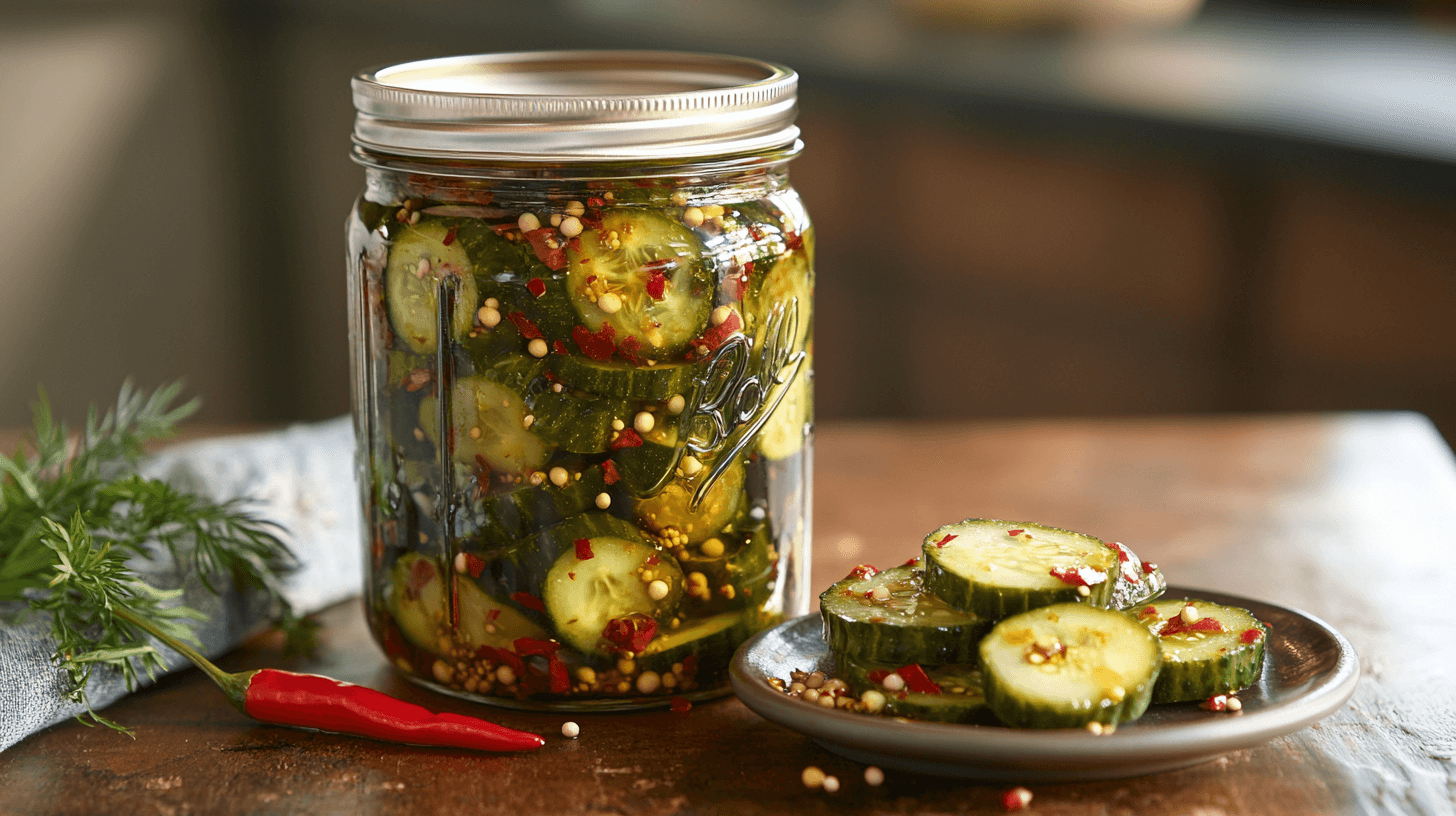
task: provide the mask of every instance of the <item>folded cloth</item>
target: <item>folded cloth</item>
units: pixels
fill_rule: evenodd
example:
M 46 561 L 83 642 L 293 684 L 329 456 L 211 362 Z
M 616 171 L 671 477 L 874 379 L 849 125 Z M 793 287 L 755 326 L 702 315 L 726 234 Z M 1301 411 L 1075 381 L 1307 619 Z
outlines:
M 354 434 L 348 416 L 318 424 L 294 426 L 282 431 L 217 438 L 172 446 L 142 462 L 141 473 L 215 500 L 251 498 L 250 511 L 279 525 L 302 566 L 285 581 L 284 594 L 300 614 L 314 611 L 358 593 L 362 585 L 361 524 L 354 466 Z M 23 603 L 0 604 L 0 626 L 0 751 L 34 732 L 83 712 L 85 708 L 62 699 L 67 677 L 49 661 L 54 650 L 49 617 L 25 612 Z M 268 610 L 257 593 L 240 594 L 229 589 L 221 597 L 208 592 L 195 574 L 183 574 L 162 549 L 155 558 L 135 565 L 147 582 L 162 588 L 184 588 L 182 603 L 202 611 L 208 619 L 194 629 L 204 654 L 214 657 L 234 647 L 266 621 Z M 125 685 L 118 672 L 97 668 L 86 689 L 92 708 L 99 710 L 126 695 Z M 190 665 L 179 655 L 163 647 L 160 655 L 170 671 Z

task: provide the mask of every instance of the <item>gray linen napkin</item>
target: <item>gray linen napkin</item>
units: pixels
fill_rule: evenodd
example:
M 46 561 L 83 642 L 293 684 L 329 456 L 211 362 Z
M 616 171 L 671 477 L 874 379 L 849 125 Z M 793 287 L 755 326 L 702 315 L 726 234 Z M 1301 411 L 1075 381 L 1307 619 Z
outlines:
M 317 424 L 294 426 L 282 431 L 212 439 L 173 446 L 143 462 L 142 473 L 219 501 L 243 496 L 254 499 L 253 512 L 284 527 L 286 540 L 303 566 L 286 581 L 285 594 L 299 612 L 312 612 L 358 593 L 362 583 L 361 526 L 354 468 L 354 435 L 348 417 Z M 60 698 L 66 678 L 48 659 L 53 650 L 48 617 L 29 613 L 12 625 L 0 621 L 0 751 L 33 733 L 85 710 Z M 212 656 L 230 650 L 265 621 L 266 611 L 257 597 L 230 592 L 218 597 L 206 591 L 195 575 L 181 573 L 162 550 L 155 560 L 134 565 L 156 587 L 185 589 L 182 602 L 207 614 L 209 620 L 196 629 L 203 653 Z M 119 673 L 95 670 L 87 689 L 93 708 L 99 711 L 127 694 Z M 163 658 L 170 671 L 189 665 L 181 656 L 163 648 Z M 14 621 L 24 604 L 0 604 L 0 619 Z

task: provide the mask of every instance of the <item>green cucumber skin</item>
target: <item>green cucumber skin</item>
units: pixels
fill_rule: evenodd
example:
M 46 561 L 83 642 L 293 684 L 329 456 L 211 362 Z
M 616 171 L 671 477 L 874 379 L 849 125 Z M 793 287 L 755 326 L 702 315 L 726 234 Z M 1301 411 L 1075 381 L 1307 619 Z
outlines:
M 687 364 L 640 367 L 625 363 L 593 361 L 584 357 L 565 355 L 551 355 L 551 371 L 562 383 L 580 390 L 620 399 L 659 402 L 665 401 L 677 395 L 687 398 L 703 368 L 700 364 Z
M 1074 602 L 1100 608 L 1110 607 L 1117 582 L 1115 574 L 1109 573 L 1106 580 L 1088 588 L 1089 594 L 1083 597 L 1073 585 L 1046 589 L 1000 587 L 975 583 L 944 568 L 937 560 L 938 547 L 933 541 L 947 529 L 972 522 L 1069 534 L 1089 539 L 1106 548 L 1101 541 L 1082 533 L 1025 522 L 1009 522 L 993 519 L 967 519 L 957 523 L 941 527 L 927 536 L 922 546 L 925 566 L 925 587 L 953 607 L 997 621 L 1016 614 L 1059 603 Z
M 482 580 L 488 593 L 507 598 L 514 593 L 523 591 L 539 597 L 548 574 L 562 553 L 572 549 L 577 539 L 608 536 L 649 543 L 638 528 L 631 523 L 602 512 L 593 510 L 570 518 L 486 556 L 487 564 Z M 664 552 L 663 558 L 671 558 Z
M 589 455 L 605 452 L 608 448 L 614 419 L 629 423 L 636 412 L 626 401 L 578 396 L 569 392 L 558 393 L 548 390 L 533 398 L 530 407 L 534 419 L 530 430 L 549 444 L 565 451 Z
M 1045 729 L 1083 727 L 1094 721 L 1108 726 L 1137 720 L 1152 702 L 1154 688 L 1164 662 L 1161 649 L 1152 633 L 1148 631 L 1152 670 L 1147 679 L 1126 690 L 1124 698 L 1118 702 L 1106 699 L 1081 705 L 1079 701 L 1055 703 L 1027 699 L 999 675 L 994 661 L 989 659 L 993 640 L 1003 628 L 1009 630 L 1023 624 L 1024 616 L 1041 615 L 1075 609 L 1083 604 L 1064 604 L 1057 607 L 1037 609 L 1001 621 L 982 642 L 980 649 L 985 698 L 988 706 L 1000 721 L 1009 726 Z M 1124 613 L 1106 610 L 1105 614 L 1127 617 Z
M 1210 602 L 1193 600 L 1194 605 L 1206 616 L 1217 616 L 1219 610 L 1234 610 L 1248 617 L 1249 621 L 1264 634 L 1253 644 L 1238 643 L 1236 647 L 1215 657 L 1187 659 L 1169 651 L 1167 647 L 1172 641 L 1159 638 L 1164 648 L 1164 663 L 1153 692 L 1153 701 L 1160 704 L 1205 700 L 1215 695 L 1236 693 L 1257 683 L 1263 671 L 1269 628 L 1245 610 L 1234 607 L 1224 607 Z M 1193 599 L 1160 601 L 1153 606 L 1159 610 L 1164 620 Z
M 613 496 L 614 503 L 625 498 L 608 486 L 599 467 L 589 466 L 581 468 L 582 477 L 559 487 L 547 481 L 538 486 L 524 487 L 504 493 L 488 495 L 470 507 L 465 523 L 472 531 L 465 539 L 465 548 L 487 558 L 511 548 L 520 540 L 594 508 L 595 497 L 604 491 Z
M 967 613 L 962 621 L 955 626 L 910 625 L 858 620 L 837 611 L 845 603 L 862 607 L 871 605 L 851 585 L 861 584 L 863 579 L 845 578 L 820 595 L 820 610 L 824 625 L 824 638 L 833 653 L 855 661 L 901 665 L 913 663 L 929 666 L 960 663 L 975 663 L 978 659 L 978 644 L 995 621 Z M 893 578 L 903 575 L 910 579 L 915 569 L 906 566 L 884 571 L 877 575 Z
M 895 693 L 885 691 L 881 685 L 870 681 L 867 675 L 876 670 L 893 671 L 909 662 L 895 662 L 880 664 L 858 661 L 835 654 L 835 676 L 847 681 L 856 693 L 860 694 L 871 688 L 885 694 L 886 704 L 883 715 L 924 721 L 950 723 L 965 723 L 978 721 L 985 716 L 987 708 L 978 669 L 973 665 L 950 665 L 925 669 L 931 680 L 942 686 L 942 694 L 905 692 Z M 955 681 L 967 691 L 958 695 L 948 691 Z
M 671 643 L 677 629 L 659 629 L 659 636 L 634 658 L 639 668 L 665 673 L 671 671 L 673 664 L 682 663 L 690 657 L 696 657 L 698 668 L 695 678 L 699 686 L 717 682 L 725 673 L 733 654 L 744 641 L 772 622 L 752 611 L 745 613 L 721 613 L 724 618 L 731 617 L 733 622 L 725 628 L 711 632 L 703 637 L 676 644 Z M 713 618 L 697 618 L 683 621 L 679 628 L 685 629 Z

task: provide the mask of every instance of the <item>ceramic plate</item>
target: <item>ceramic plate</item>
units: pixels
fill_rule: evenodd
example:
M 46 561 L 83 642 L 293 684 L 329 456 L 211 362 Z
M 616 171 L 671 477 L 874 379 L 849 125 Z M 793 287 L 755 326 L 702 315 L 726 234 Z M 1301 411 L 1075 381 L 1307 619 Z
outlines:
M 1169 588 L 1166 598 L 1195 597 L 1247 609 L 1273 627 L 1259 684 L 1238 694 L 1244 706 L 1240 713 L 1210 713 L 1191 703 L 1152 706 L 1140 720 L 1120 727 L 1113 735 L 1096 736 L 1081 729 L 1055 730 L 1015 729 L 997 725 L 970 725 L 909 722 L 827 709 L 789 697 L 768 685 L 768 677 L 787 678 L 792 670 L 832 670 L 818 615 L 800 617 L 758 634 L 739 649 L 730 668 L 733 688 L 746 705 L 765 718 L 805 734 L 825 748 L 857 762 L 919 773 L 984 780 L 1025 781 L 1088 780 L 1142 775 L 1201 763 L 1230 751 L 1252 747 L 1316 722 L 1340 708 L 1352 696 L 1359 677 L 1358 660 L 1348 640 L 1323 621 L 1295 610 L 1240 597 L 1183 588 Z

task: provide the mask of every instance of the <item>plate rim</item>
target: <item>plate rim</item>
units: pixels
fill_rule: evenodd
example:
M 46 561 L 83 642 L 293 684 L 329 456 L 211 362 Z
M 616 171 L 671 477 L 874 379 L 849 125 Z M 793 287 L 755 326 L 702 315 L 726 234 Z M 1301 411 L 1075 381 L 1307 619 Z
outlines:
M 831 750 L 837 743 L 860 753 L 880 753 L 910 760 L 919 759 L 981 774 L 1046 768 L 1049 762 L 1070 763 L 1065 778 L 1087 778 L 1085 770 L 1134 764 L 1185 765 L 1258 744 L 1298 730 L 1337 711 L 1352 697 L 1362 674 L 1354 647 L 1343 634 L 1319 617 L 1292 607 L 1220 592 L 1171 586 L 1162 597 L 1200 597 L 1233 606 L 1261 606 L 1298 616 L 1320 628 L 1340 650 L 1334 671 L 1298 697 L 1269 708 L 1229 717 L 1211 717 L 1206 721 L 1128 730 L 1101 736 L 1076 729 L 1036 730 L 924 722 L 901 722 L 830 709 L 817 710 L 805 728 L 805 704 L 771 688 L 761 674 L 750 668 L 749 658 L 770 635 L 819 617 L 817 613 L 794 618 L 756 634 L 736 651 L 730 666 L 730 681 L 739 699 L 760 716 L 805 735 Z M 1116 777 L 1152 772 L 1129 768 Z

